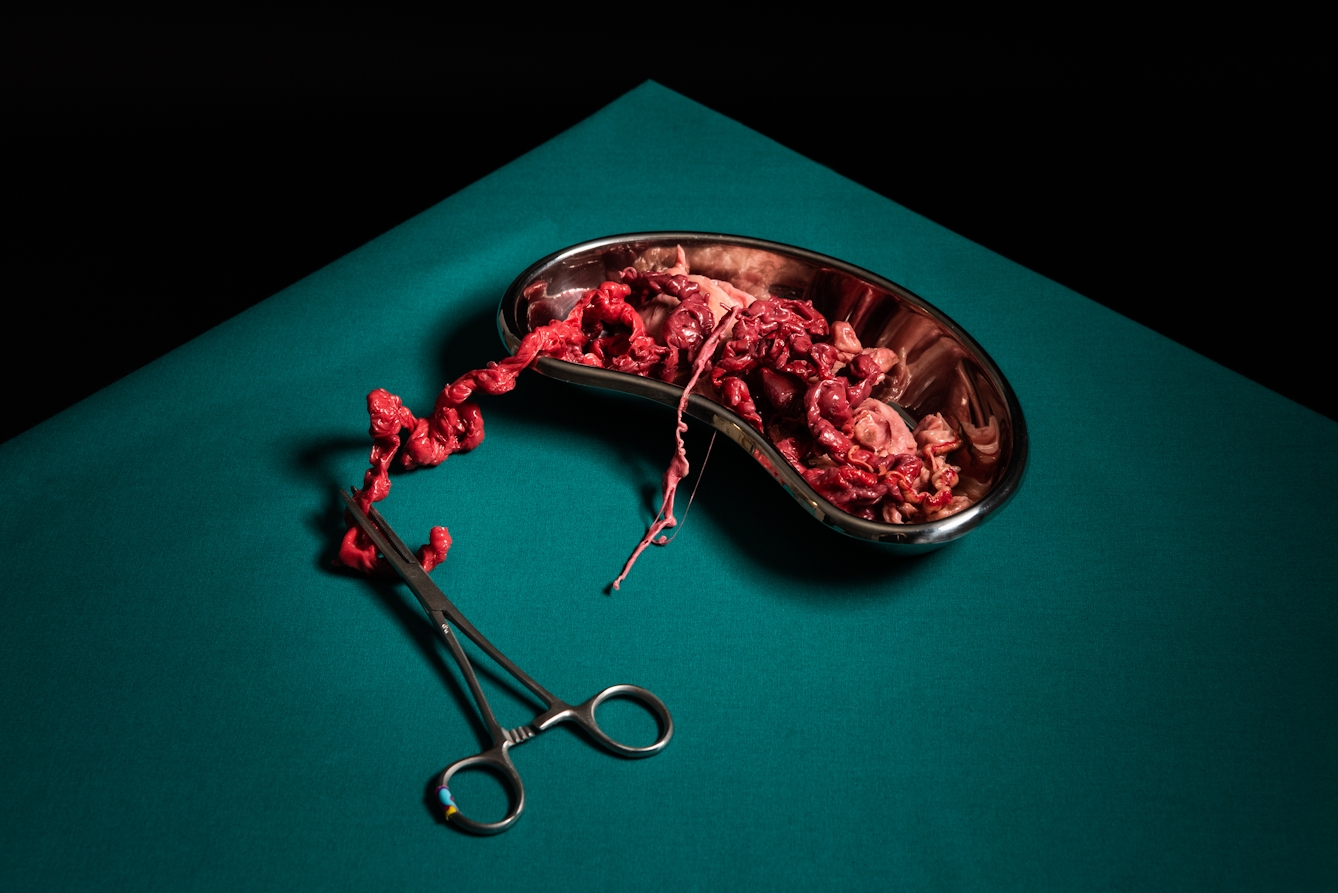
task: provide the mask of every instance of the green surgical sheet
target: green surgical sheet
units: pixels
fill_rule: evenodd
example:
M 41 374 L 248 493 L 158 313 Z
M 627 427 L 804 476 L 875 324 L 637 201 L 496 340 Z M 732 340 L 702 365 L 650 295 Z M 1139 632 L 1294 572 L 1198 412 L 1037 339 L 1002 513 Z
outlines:
M 1022 890 L 1338 888 L 1338 425 L 680 96 L 649 82 L 558 137 L 280 293 L 0 447 L 0 539 L 6 546 L 0 637 L 0 885 L 5 890 Z M 818 525 L 733 444 L 717 442 L 687 523 L 671 546 L 647 551 L 620 592 L 605 592 L 658 507 L 658 481 L 672 453 L 672 410 L 525 374 L 513 394 L 482 399 L 488 439 L 437 468 L 396 475 L 383 514 L 414 545 L 445 523 L 456 545 L 433 578 L 480 630 L 544 686 L 573 703 L 616 681 L 643 685 L 666 701 L 677 727 L 669 748 L 651 760 L 619 760 L 565 727 L 514 750 L 529 801 L 519 824 L 500 837 L 473 838 L 442 824 L 431 793 L 440 770 L 485 742 L 458 673 L 405 587 L 330 569 L 342 523 L 336 488 L 360 482 L 367 458 L 365 394 L 384 386 L 424 414 L 444 382 L 504 353 L 494 323 L 499 296 L 526 265 L 558 248 L 607 234 L 691 229 L 756 236 L 833 255 L 900 282 L 949 314 L 989 351 L 1017 391 L 1032 435 L 1028 476 L 1009 507 L 970 536 L 922 558 L 897 559 Z M 488 675 L 483 680 L 505 725 L 529 722 L 530 704 Z M 500 817 L 500 789 L 477 776 L 455 793 Z M 709 439 L 695 424 L 688 443 L 696 467 Z

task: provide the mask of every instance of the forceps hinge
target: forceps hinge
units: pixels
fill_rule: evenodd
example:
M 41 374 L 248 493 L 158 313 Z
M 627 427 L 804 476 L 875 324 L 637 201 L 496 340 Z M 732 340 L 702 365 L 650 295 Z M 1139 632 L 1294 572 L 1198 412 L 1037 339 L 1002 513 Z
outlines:
M 523 725 L 512 729 L 504 730 L 504 735 L 508 742 L 513 746 L 517 745 L 529 740 L 539 734 L 531 725 Z

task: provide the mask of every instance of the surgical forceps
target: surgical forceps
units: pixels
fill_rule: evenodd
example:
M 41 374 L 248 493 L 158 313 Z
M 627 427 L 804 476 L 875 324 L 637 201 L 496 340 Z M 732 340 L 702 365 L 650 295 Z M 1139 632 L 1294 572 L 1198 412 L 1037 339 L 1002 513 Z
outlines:
M 508 750 L 563 722 L 574 722 L 610 752 L 633 759 L 658 754 L 668 743 L 674 731 L 669 711 L 658 697 L 640 686 L 622 684 L 609 686 L 575 707 L 555 697 L 520 669 L 473 627 L 427 575 L 415 556 L 373 507 L 365 514 L 347 492 L 340 494 L 354 520 L 413 592 L 441 636 L 463 674 L 490 735 L 493 744 L 481 753 L 458 760 L 444 770 L 437 792 L 448 820 L 475 834 L 497 834 L 511 827 L 523 811 L 525 800 L 523 784 Z M 547 706 L 528 724 L 506 730 L 499 724 L 479 684 L 471 662 L 451 628 L 452 624 Z M 498 822 L 488 823 L 468 819 L 455 804 L 447 783 L 459 770 L 478 767 L 495 770 L 511 790 L 509 812 Z M 659 738 L 647 747 L 632 747 L 614 740 L 599 727 L 594 712 L 606 699 L 620 697 L 639 702 L 655 715 L 659 726 Z

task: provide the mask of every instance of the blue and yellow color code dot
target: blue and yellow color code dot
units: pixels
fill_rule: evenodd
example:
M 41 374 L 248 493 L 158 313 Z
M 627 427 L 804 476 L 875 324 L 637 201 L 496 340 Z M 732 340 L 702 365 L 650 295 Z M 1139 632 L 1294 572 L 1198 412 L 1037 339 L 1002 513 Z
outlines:
M 448 787 L 442 784 L 437 790 L 438 797 L 444 808 L 444 812 L 445 818 L 449 819 L 452 815 L 459 812 L 452 795 Z

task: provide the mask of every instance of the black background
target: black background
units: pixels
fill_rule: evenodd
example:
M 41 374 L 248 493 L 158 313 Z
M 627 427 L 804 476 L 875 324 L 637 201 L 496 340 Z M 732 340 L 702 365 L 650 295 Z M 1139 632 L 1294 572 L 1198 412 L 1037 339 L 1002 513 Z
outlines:
M 563 40 L 513 33 L 497 42 L 408 22 L 316 30 L 306 23 L 267 20 L 196 27 L 116 20 L 27 23 L 8 29 L 3 62 L 9 219 L 3 381 L 9 394 L 0 439 L 8 439 L 346 253 L 555 135 L 650 77 L 767 135 L 788 147 L 1331 418 L 1338 419 L 1320 265 L 1332 226 L 1314 216 L 1328 204 L 1318 165 L 1329 106 L 1319 62 L 1302 44 L 1303 25 L 1287 31 L 1183 32 L 1160 43 L 1077 34 L 1023 39 L 1008 31 L 857 40 L 842 32 L 790 34 L 786 42 L 699 36 L 686 24 L 637 36 L 612 31 Z

